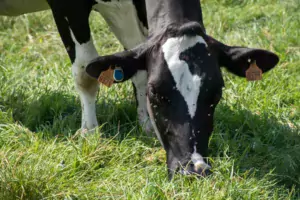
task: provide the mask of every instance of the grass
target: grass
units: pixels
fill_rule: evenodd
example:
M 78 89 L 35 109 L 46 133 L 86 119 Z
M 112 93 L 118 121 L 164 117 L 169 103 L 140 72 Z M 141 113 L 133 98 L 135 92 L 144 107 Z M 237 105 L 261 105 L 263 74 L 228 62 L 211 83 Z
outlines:
M 240 45 L 268 49 L 277 53 L 282 60 L 274 70 L 264 75 L 263 81 L 252 83 L 224 71 L 225 88 L 223 99 L 216 109 L 215 120 L 215 129 L 210 141 L 210 158 L 214 168 L 213 175 L 204 179 L 178 176 L 171 182 L 167 180 L 165 161 L 165 153 L 156 139 L 148 138 L 137 124 L 135 105 L 131 83 L 114 86 L 110 89 L 101 87 L 98 98 L 97 109 L 97 116 L 101 126 L 98 133 L 84 137 L 76 133 L 80 125 L 80 103 L 72 82 L 70 63 L 49 11 L 12 18 L 0 17 L 0 199 L 157 199 L 300 199 L 300 117 L 299 112 L 300 100 L 300 5 L 298 0 L 249 0 L 245 1 L 227 0 L 204 0 L 202 4 L 207 32 L 216 38 L 230 45 Z M 122 50 L 121 46 L 98 14 L 93 13 L 90 20 L 98 52 L 102 55 Z

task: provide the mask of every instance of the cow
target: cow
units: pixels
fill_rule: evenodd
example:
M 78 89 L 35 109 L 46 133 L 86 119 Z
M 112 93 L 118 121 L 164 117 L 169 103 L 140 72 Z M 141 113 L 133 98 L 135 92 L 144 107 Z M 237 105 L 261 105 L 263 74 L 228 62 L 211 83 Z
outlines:
M 271 52 L 259 49 L 228 46 L 207 35 L 203 25 L 201 6 L 199 0 L 75 0 L 49 0 L 45 1 L 29 0 L 0 0 L 0 15 L 18 15 L 50 8 L 64 45 L 72 63 L 72 72 L 76 88 L 80 96 L 82 111 L 82 119 L 81 130 L 93 130 L 97 125 L 95 102 L 99 84 L 97 80 L 103 72 L 110 70 L 121 72 L 122 78 L 112 80 L 116 84 L 131 79 L 133 84 L 137 101 L 137 108 L 140 124 L 144 125 L 146 132 L 151 132 L 152 126 L 167 155 L 168 174 L 170 179 L 176 171 L 186 174 L 197 174 L 201 176 L 205 175 L 209 172 L 210 166 L 204 159 L 207 155 L 209 137 L 213 129 L 213 120 L 214 110 L 221 97 L 224 84 L 220 68 L 225 67 L 231 72 L 239 76 L 245 77 L 245 72 L 254 61 L 260 68 L 262 72 L 266 72 L 274 67 L 279 61 L 278 57 Z M 99 11 L 124 48 L 129 50 L 115 54 L 99 57 L 92 40 L 88 19 L 92 10 Z
M 106 56 L 101 56 L 92 61 L 86 68 L 87 73 L 96 80 L 104 73 L 110 70 L 118 71 L 121 69 L 124 75 L 121 80 L 117 79 L 112 82 L 117 83 L 125 81 L 138 74 L 144 74 L 146 82 L 144 86 L 146 93 L 147 110 L 157 137 L 166 151 L 168 174 L 171 179 L 176 171 L 185 174 L 195 174 L 199 176 L 205 176 L 210 173 L 211 166 L 205 158 L 208 154 L 208 148 L 209 138 L 213 130 L 213 119 L 215 108 L 221 98 L 224 84 L 220 67 L 226 67 L 229 71 L 238 76 L 245 77 L 249 68 L 253 66 L 260 68 L 258 73 L 264 73 L 273 68 L 279 61 L 278 56 L 271 52 L 265 50 L 242 47 L 233 47 L 225 45 L 206 34 L 202 23 L 202 18 L 199 0 L 146 0 L 147 19 L 149 28 L 149 34 L 147 40 L 133 49 Z

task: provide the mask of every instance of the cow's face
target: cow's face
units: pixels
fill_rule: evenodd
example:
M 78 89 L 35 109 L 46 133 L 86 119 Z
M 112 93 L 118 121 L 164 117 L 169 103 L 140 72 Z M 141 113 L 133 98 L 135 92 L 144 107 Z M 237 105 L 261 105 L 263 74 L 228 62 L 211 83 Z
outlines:
M 167 152 L 167 163 L 170 177 L 177 170 L 184 174 L 193 174 L 204 175 L 208 172 L 210 167 L 203 157 L 207 156 L 209 137 L 213 129 L 213 120 L 214 110 L 221 97 L 223 82 L 219 65 L 224 65 L 232 72 L 241 76 L 245 76 L 245 70 L 247 70 L 250 64 L 248 61 L 254 60 L 261 66 L 263 73 L 276 65 L 278 61 L 278 57 L 274 54 L 268 51 L 236 47 L 232 47 L 226 46 L 207 36 L 203 35 L 194 34 L 194 28 L 191 32 L 187 28 L 179 30 L 180 34 L 173 31 L 171 35 L 167 34 L 161 37 L 158 41 L 154 40 L 155 44 L 147 45 L 143 45 L 133 50 L 107 56 L 100 57 L 90 63 L 87 68 L 87 73 L 93 77 L 98 78 L 101 72 L 105 71 L 111 66 L 117 66 L 122 68 L 124 73 L 124 81 L 133 76 L 139 70 L 147 70 L 148 74 L 147 87 L 147 107 L 150 118 L 158 138 Z
M 176 37 L 166 37 L 161 44 L 148 54 L 147 61 L 148 73 L 147 102 L 149 114 L 157 135 L 164 147 L 167 153 L 167 164 L 171 174 L 178 169 L 183 173 L 188 174 L 193 173 L 202 174 L 206 174 L 210 167 L 205 161 L 203 157 L 207 156 L 209 137 L 213 128 L 213 120 L 214 110 L 221 97 L 223 82 L 219 66 L 216 57 L 209 51 L 208 46 L 204 39 L 198 35 L 184 35 Z

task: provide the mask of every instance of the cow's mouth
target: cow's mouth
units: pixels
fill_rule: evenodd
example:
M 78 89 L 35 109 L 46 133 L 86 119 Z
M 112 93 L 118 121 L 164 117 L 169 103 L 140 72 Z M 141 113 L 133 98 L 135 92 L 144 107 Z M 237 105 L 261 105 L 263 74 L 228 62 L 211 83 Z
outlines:
M 185 166 L 187 167 L 183 167 L 182 165 L 177 168 L 177 172 L 180 174 L 185 175 L 189 175 L 199 177 L 205 177 L 211 174 L 211 166 L 204 162 L 205 161 L 200 162 L 201 161 L 195 163 L 190 163 Z

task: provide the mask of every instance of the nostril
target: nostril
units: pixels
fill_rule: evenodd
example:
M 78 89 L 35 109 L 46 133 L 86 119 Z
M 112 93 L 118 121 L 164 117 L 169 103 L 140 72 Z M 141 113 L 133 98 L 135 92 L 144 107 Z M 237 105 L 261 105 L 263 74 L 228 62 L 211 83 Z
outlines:
M 206 163 L 202 160 L 200 160 L 194 163 L 194 169 L 195 171 L 199 171 L 200 169 L 204 170 L 209 169 L 211 169 L 211 166 Z

